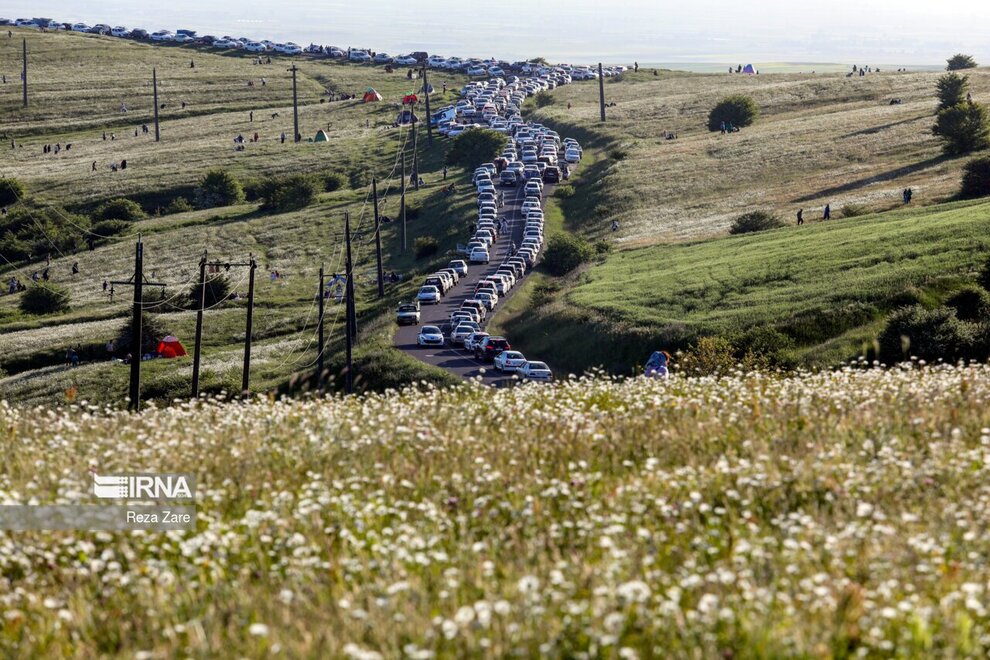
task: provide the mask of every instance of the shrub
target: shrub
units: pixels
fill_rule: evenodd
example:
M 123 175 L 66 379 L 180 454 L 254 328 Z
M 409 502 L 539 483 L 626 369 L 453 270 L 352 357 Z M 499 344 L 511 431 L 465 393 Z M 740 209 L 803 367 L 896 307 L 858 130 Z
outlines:
M 220 206 L 227 206 L 244 201 L 244 192 L 240 183 L 234 176 L 222 169 L 213 169 L 204 174 L 195 191 L 195 205 L 200 208 L 210 208 Z
M 23 198 L 26 193 L 24 185 L 17 179 L 10 177 L 4 177 L 0 179 L 0 206 L 6 207 L 11 205 Z
M 191 203 L 182 196 L 178 196 L 171 200 L 166 208 L 166 212 L 170 214 L 188 212 L 194 210 L 194 208 Z
M 718 131 L 722 122 L 731 123 L 736 127 L 746 127 L 755 122 L 759 115 L 759 108 L 751 97 L 740 95 L 735 95 L 726 98 L 711 110 L 708 120 L 708 127 L 710 131 Z
M 960 197 L 965 198 L 973 198 L 982 197 L 990 195 L 990 157 L 983 156 L 972 160 L 965 165 L 961 184 Z
M 324 176 L 323 182 L 324 186 L 324 191 L 329 193 L 334 192 L 344 187 L 348 183 L 348 179 L 342 174 L 338 172 L 330 172 Z
M 559 233 L 553 235 L 549 240 L 543 258 L 543 264 L 551 274 L 560 276 L 565 275 L 592 258 L 594 249 L 584 240 L 570 234 Z
M 531 306 L 535 308 L 540 308 L 550 303 L 553 299 L 554 294 L 560 290 L 560 285 L 557 281 L 547 280 L 534 285 L 531 297 Z
M 556 101 L 556 99 L 552 93 L 548 90 L 543 90 L 534 95 L 534 100 L 536 107 L 541 108 L 553 105 Z
M 990 320 L 990 293 L 980 288 L 973 286 L 961 288 L 946 301 L 946 306 L 954 310 L 958 319 L 965 321 L 980 321 L 985 319 Z
M 414 251 L 416 259 L 420 259 L 434 255 L 438 252 L 439 246 L 437 239 L 431 236 L 417 237 L 414 242 Z
M 0 258 L 12 261 L 27 259 L 31 255 L 38 257 L 51 252 L 72 253 L 84 247 L 91 224 L 88 217 L 71 213 L 60 207 L 36 207 L 30 202 L 16 205 L 6 216 L 0 217 Z
M 139 353 L 141 355 L 156 350 L 159 340 L 170 333 L 161 316 L 148 314 L 147 312 L 142 312 L 141 349 Z M 134 336 L 133 321 L 133 316 L 128 316 L 127 320 L 121 326 L 115 341 L 117 354 L 122 357 L 129 353 L 135 353 L 132 349 L 132 340 Z
M 124 233 L 131 227 L 129 222 L 122 220 L 106 220 L 95 223 L 91 231 L 95 234 L 102 238 L 106 238 Z
M 40 315 L 51 314 L 66 311 L 70 308 L 68 291 L 56 284 L 39 282 L 29 287 L 23 294 L 19 303 L 21 311 L 31 314 Z
M 564 184 L 566 185 L 559 185 L 554 192 L 554 196 L 558 198 L 565 199 L 569 198 L 574 196 L 575 190 L 573 186 Z
M 465 132 L 454 138 L 453 142 L 446 155 L 446 161 L 448 165 L 462 167 L 472 171 L 483 163 L 491 161 L 504 149 L 508 139 L 506 135 L 490 129 L 474 129 Z
M 616 161 L 621 161 L 625 159 L 628 155 L 628 151 L 622 148 L 613 148 L 609 153 L 609 157 Z
M 975 60 L 972 56 L 960 53 L 950 57 L 947 61 L 947 70 L 952 71 L 978 67 Z
M 758 326 L 748 331 L 737 340 L 736 345 L 743 347 L 753 356 L 759 356 L 767 361 L 768 365 L 787 366 L 787 360 L 783 354 L 794 347 L 795 343 L 791 337 L 772 327 Z
M 842 209 L 842 216 L 848 218 L 866 215 L 870 212 L 865 206 L 858 204 L 854 204 L 846 204 Z
M 131 222 L 143 219 L 147 217 L 141 206 L 132 200 L 125 198 L 116 198 L 108 201 L 99 206 L 93 214 L 93 218 L 97 220 L 122 220 Z
M 350 170 L 348 174 L 349 185 L 351 189 L 356 190 L 370 186 L 372 178 L 368 170 L 364 168 L 357 167 Z
M 966 95 L 969 87 L 968 76 L 962 76 L 953 72 L 949 72 L 939 77 L 936 83 L 936 94 L 939 100 L 937 111 L 953 107 L 962 103 L 966 100 Z
M 988 258 L 981 271 L 978 277 L 978 281 L 985 291 L 990 292 L 990 258 Z
M 611 252 L 612 248 L 612 244 L 606 240 L 602 239 L 595 242 L 593 246 L 596 254 L 600 256 L 604 256 Z
M 939 111 L 936 117 L 936 122 L 931 131 L 943 140 L 943 151 L 949 155 L 958 155 L 968 153 L 990 147 L 990 125 L 986 109 L 981 104 L 965 102 Z
M 263 183 L 259 191 L 263 209 L 283 211 L 303 208 L 311 202 L 317 193 L 317 188 L 313 179 L 307 175 L 296 174 L 292 175 L 269 178 Z
M 411 203 L 407 201 L 405 208 L 406 216 L 406 220 L 415 220 L 419 218 L 421 214 L 422 209 L 420 205 L 415 203 Z
M 768 367 L 767 360 L 751 351 L 745 351 L 741 357 L 737 357 L 737 349 L 728 339 L 718 336 L 700 337 L 694 345 L 683 351 L 677 352 L 675 363 L 681 372 L 691 375 L 715 375 L 726 374 L 737 368 L 741 368 L 745 371 Z
M 928 309 L 919 305 L 900 309 L 892 314 L 878 339 L 881 359 L 889 363 L 896 362 L 912 356 L 927 360 L 944 359 L 953 360 L 963 355 L 972 338 L 972 331 L 967 325 L 958 319 L 954 310 L 946 307 Z
M 231 291 L 231 287 L 229 279 L 223 275 L 212 276 L 214 277 L 207 276 L 205 287 L 204 304 L 207 309 L 218 305 L 227 299 Z M 200 297 L 200 286 L 197 282 L 190 287 L 189 294 L 192 309 L 198 309 Z
M 736 218 L 731 225 L 729 232 L 731 234 L 742 234 L 769 230 L 779 228 L 784 226 L 784 222 L 776 215 L 770 212 L 764 211 L 752 211 Z

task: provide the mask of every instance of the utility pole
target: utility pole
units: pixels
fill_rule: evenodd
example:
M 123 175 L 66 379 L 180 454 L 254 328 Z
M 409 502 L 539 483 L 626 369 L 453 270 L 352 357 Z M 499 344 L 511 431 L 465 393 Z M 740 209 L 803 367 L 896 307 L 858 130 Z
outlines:
M 354 340 L 354 334 L 351 320 L 353 291 L 352 282 L 351 241 L 349 213 L 345 211 L 345 230 L 346 252 L 345 274 L 346 314 L 346 367 L 345 379 L 346 383 L 346 390 L 348 394 L 353 394 L 353 369 L 352 348 Z
M 317 372 L 317 390 L 321 395 L 324 390 L 324 356 L 325 350 L 324 327 L 324 315 L 325 301 L 324 288 L 325 284 L 324 271 L 324 265 L 321 263 L 319 275 L 318 304 L 319 315 L 318 326 L 318 349 Z
M 142 306 L 143 300 L 143 244 L 139 233 L 136 245 L 135 256 L 133 298 L 132 343 L 130 372 L 129 403 L 131 409 L 135 411 L 139 410 L 140 404 L 140 377 L 143 348 Z
M 294 131 L 294 142 L 299 143 L 301 140 L 301 135 L 299 131 L 298 111 L 297 90 L 297 74 L 298 68 L 293 62 L 293 66 L 288 70 L 292 72 L 293 105 Z
M 193 366 L 192 381 L 192 398 L 197 399 L 199 395 L 201 352 L 203 321 L 205 302 L 206 278 L 207 252 L 205 249 L 200 262 L 199 289 L 200 293 L 197 308 L 197 312 Z
M 245 346 L 243 364 L 242 389 L 242 396 L 247 397 L 249 394 L 249 381 L 250 361 L 254 300 L 255 270 L 257 265 L 252 253 L 249 257 L 249 286 L 246 328 Z
M 158 92 L 156 70 L 157 69 L 153 68 L 153 86 L 154 108 L 155 139 L 156 143 L 160 141 L 159 114 Z
M 427 75 L 427 68 L 424 64 L 422 71 L 423 75 L 425 100 L 426 122 L 427 122 L 428 146 L 433 147 L 433 140 L 431 118 L 429 85 Z
M 598 75 L 600 98 L 600 121 L 604 123 L 606 120 L 606 111 L 604 85 L 604 80 L 602 63 L 598 63 Z
M 402 252 L 406 252 L 407 246 L 406 208 L 405 200 L 406 182 L 405 152 L 404 148 L 401 157 L 400 199 L 401 232 L 402 240 Z
M 413 169 L 412 174 L 415 191 L 419 191 L 420 187 L 419 183 L 418 160 L 418 122 L 413 122 Z
M 377 194 L 377 185 L 376 178 L 373 177 L 372 184 L 372 188 L 374 207 L 375 229 L 375 244 L 377 268 L 377 278 L 378 294 L 379 298 L 383 298 L 385 294 L 384 289 L 384 277 L 382 259 L 382 252 L 380 230 L 380 218 Z
M 22 43 L 23 49 L 23 67 L 22 76 L 23 98 L 23 106 L 28 107 L 28 70 L 27 53 L 26 38 L 24 38 Z

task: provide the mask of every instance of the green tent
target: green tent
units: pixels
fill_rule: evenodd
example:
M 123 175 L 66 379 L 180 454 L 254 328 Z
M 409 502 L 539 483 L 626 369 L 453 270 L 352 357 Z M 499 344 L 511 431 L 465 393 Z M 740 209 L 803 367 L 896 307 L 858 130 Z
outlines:
M 317 132 L 313 141 L 316 142 L 328 142 L 329 138 L 326 132 L 322 129 Z

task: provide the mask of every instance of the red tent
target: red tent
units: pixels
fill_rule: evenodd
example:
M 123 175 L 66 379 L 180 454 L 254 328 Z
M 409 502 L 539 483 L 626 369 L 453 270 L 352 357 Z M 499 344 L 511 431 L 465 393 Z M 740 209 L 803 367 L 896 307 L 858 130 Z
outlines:
M 188 355 L 187 351 L 176 336 L 168 335 L 161 340 L 156 351 L 164 358 L 174 358 Z
M 410 94 L 403 97 L 402 104 L 404 105 L 408 104 L 410 105 L 418 103 L 418 98 L 416 94 Z

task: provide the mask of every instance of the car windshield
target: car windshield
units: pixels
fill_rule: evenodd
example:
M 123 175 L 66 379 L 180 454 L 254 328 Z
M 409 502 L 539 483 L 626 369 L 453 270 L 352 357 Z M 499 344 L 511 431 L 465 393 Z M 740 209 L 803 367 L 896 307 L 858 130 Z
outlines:
M 527 367 L 531 370 L 540 370 L 549 371 L 548 367 L 545 363 L 539 362 L 530 362 Z
M 432 326 L 424 326 L 421 332 L 424 334 L 440 334 L 439 328 Z

